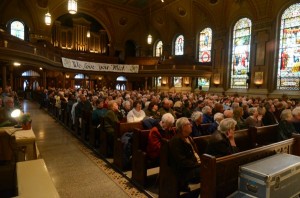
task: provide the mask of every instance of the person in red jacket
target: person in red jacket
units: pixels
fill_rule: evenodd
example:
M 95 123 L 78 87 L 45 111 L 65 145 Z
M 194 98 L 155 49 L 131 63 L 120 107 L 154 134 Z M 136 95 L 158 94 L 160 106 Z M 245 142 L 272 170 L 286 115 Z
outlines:
M 160 152 L 161 142 L 161 138 L 170 139 L 176 134 L 176 130 L 172 128 L 174 123 L 174 118 L 172 114 L 171 113 L 167 113 L 163 115 L 161 120 L 158 124 L 151 129 L 149 134 L 147 148 L 147 155 L 150 160 L 155 161 L 159 161 Z

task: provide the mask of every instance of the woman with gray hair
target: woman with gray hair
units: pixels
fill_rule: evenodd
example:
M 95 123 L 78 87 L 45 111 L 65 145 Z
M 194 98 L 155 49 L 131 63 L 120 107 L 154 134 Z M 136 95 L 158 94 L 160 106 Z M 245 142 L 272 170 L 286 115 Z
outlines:
M 251 107 L 249 110 L 249 116 L 245 121 L 246 126 L 249 127 L 258 127 L 262 126 L 262 115 L 259 115 L 258 111 L 256 107 Z
M 192 131 L 191 135 L 192 137 L 196 137 L 204 135 L 205 132 L 203 128 L 201 127 L 203 116 L 202 112 L 196 111 L 191 115 L 192 125 Z
M 291 138 L 293 133 L 297 133 L 294 126 L 292 122 L 293 118 L 292 111 L 290 109 L 286 109 L 281 112 L 281 116 L 280 117 L 281 119 L 279 123 L 278 130 L 278 141 L 287 140 L 285 139 Z
M 170 157 L 171 163 L 180 182 L 180 189 L 183 191 L 190 191 L 188 186 L 189 182 L 200 182 L 200 163 L 201 163 L 197 148 L 193 140 L 190 136 L 192 129 L 191 125 L 187 117 L 182 117 L 177 120 L 176 124 L 177 134 L 171 139 L 169 143 L 171 155 Z
M 218 130 L 215 131 L 212 135 L 209 142 L 207 149 L 207 153 L 216 157 L 220 157 L 232 154 L 238 152 L 238 149 L 235 142 L 234 135 L 235 128 L 237 123 L 234 119 L 230 118 L 226 118 L 221 121 L 219 127 L 218 125 Z

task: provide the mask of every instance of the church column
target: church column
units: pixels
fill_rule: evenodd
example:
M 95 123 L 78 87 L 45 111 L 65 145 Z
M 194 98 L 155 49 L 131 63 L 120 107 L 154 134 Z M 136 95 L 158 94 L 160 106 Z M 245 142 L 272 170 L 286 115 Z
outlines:
M 64 89 L 65 87 L 66 79 L 66 75 L 64 71 L 63 73 L 63 84 L 62 85 Z
M 2 86 L 4 89 L 7 85 L 6 79 L 7 81 L 6 76 L 6 66 L 4 66 L 6 65 L 2 66 Z
M 46 89 L 47 83 L 47 73 L 45 69 L 43 71 L 43 85 L 44 89 Z
M 11 83 L 9 83 L 12 89 L 15 90 L 14 87 L 14 83 L 13 82 L 14 78 L 13 71 L 13 66 L 11 65 L 9 69 L 9 73 L 10 77 L 9 82 Z
M 144 89 L 147 90 L 148 88 L 148 84 L 147 80 L 148 82 L 148 77 L 145 77 L 145 85 Z

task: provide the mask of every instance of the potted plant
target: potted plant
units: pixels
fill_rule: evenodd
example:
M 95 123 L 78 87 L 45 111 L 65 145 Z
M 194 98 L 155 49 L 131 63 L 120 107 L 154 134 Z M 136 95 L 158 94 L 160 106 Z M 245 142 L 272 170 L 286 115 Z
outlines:
M 31 129 L 31 122 L 32 122 L 31 118 L 30 113 L 23 113 L 20 117 L 20 121 L 22 125 L 22 129 L 24 130 L 28 130 Z

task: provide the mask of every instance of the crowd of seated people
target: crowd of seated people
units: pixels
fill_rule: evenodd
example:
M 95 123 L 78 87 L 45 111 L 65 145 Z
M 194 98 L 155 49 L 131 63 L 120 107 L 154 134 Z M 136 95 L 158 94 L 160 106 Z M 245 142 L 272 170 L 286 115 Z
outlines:
M 300 133 L 300 115 L 299 104 L 286 98 L 278 99 L 268 99 L 254 98 L 235 95 L 233 96 L 219 96 L 211 94 L 181 93 L 174 93 L 147 91 L 125 91 L 106 89 L 91 90 L 85 89 L 50 89 L 46 91 L 40 90 L 43 98 L 47 92 L 47 99 L 51 100 L 55 99 L 55 102 L 62 101 L 67 102 L 67 110 L 73 119 L 73 124 L 75 124 L 75 120 L 83 116 L 81 111 L 94 111 L 92 116 L 94 125 L 98 125 L 100 117 L 105 119 L 104 125 L 111 138 L 110 144 L 113 144 L 113 136 L 115 128 L 117 122 L 136 122 L 151 118 L 158 120 L 150 129 L 159 126 L 164 129 L 160 122 L 165 114 L 170 114 L 175 120 L 184 117 L 188 118 L 192 125 L 192 129 L 191 136 L 193 137 L 211 134 L 217 131 L 223 119 L 230 118 L 236 122 L 235 126 L 235 130 L 245 129 L 252 127 L 266 126 L 282 122 L 295 126 L 295 132 Z M 291 110 L 293 117 L 287 119 L 282 113 L 286 109 Z M 205 132 L 201 129 L 202 125 L 208 123 L 211 125 Z M 286 126 L 282 130 L 289 130 Z M 153 133 L 149 133 L 150 140 Z M 286 138 L 290 137 L 290 135 L 283 137 Z M 158 128 L 157 131 L 161 134 Z

